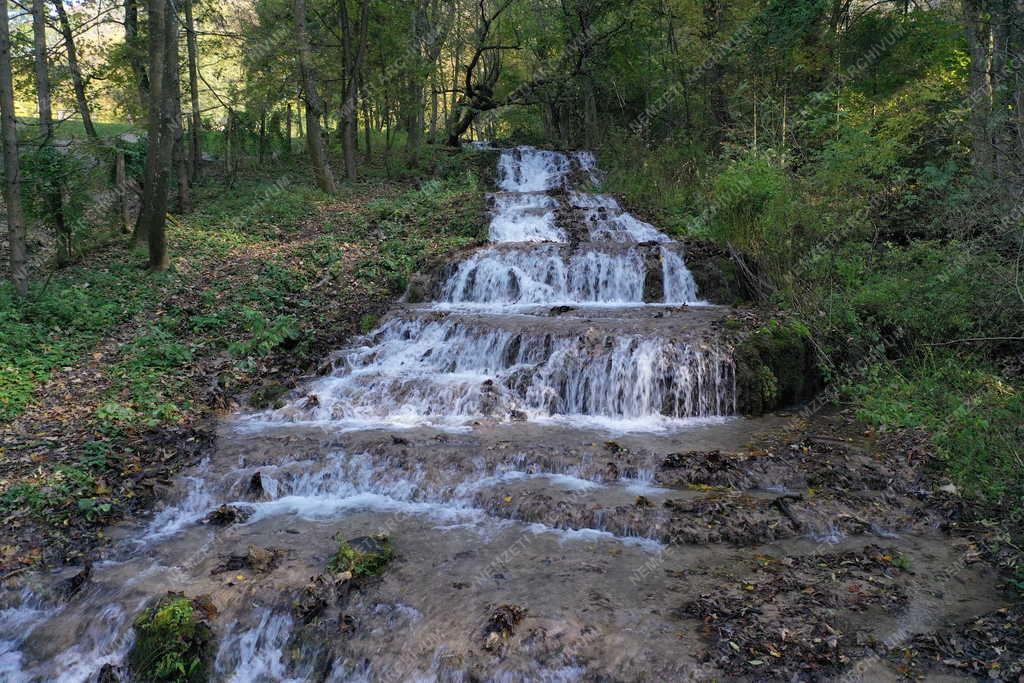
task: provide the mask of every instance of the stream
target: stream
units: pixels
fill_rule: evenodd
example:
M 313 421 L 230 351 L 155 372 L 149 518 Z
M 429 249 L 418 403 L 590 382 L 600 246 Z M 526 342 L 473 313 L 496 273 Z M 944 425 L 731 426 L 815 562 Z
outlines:
M 821 550 L 859 552 L 869 543 L 897 543 L 924 574 L 953 562 L 958 553 L 936 534 L 934 520 L 911 516 L 901 502 L 880 501 L 873 529 L 853 534 L 835 508 L 784 508 L 778 495 L 809 484 L 785 467 L 765 471 L 735 496 L 671 481 L 662 464 L 677 452 L 737 452 L 785 425 L 786 416 L 737 417 L 736 372 L 730 349 L 716 342 L 715 326 L 730 310 L 702 300 L 681 244 L 629 214 L 610 196 L 591 191 L 601 183 L 593 155 L 520 148 L 501 150 L 488 244 L 441 269 L 427 302 L 398 304 L 373 331 L 332 355 L 329 373 L 311 379 L 276 409 L 238 415 L 220 424 L 215 454 L 179 478 L 149 519 L 122 522 L 108 531 L 114 542 L 80 591 L 64 599 L 57 589 L 73 570 L 56 571 L 0 601 L 0 681 L 128 681 L 121 665 L 133 641 L 132 619 L 150 600 L 169 591 L 208 596 L 216 608 L 214 678 L 219 681 L 438 681 L 710 680 L 724 675 L 706 656 L 700 617 L 679 612 L 687 599 L 721 587 L 728 571 L 762 556 L 808 556 Z M 397 555 L 381 576 L 322 608 L 309 622 L 294 607 L 313 577 L 321 575 L 341 539 L 387 534 Z M 987 606 L 992 579 L 974 576 L 961 591 L 946 588 L 951 609 L 969 611 Z M 754 532 L 745 540 L 711 519 L 722 499 L 744 514 Z M 884 635 L 894 616 L 852 611 L 847 625 Z M 495 609 L 521 615 L 514 628 L 488 641 Z M 245 513 L 232 525 L 203 523 L 210 513 L 226 503 Z M 252 546 L 268 550 L 274 561 L 260 569 L 226 560 L 246 556 Z M 914 627 L 927 628 L 948 616 L 944 611 L 915 613 Z M 777 508 L 804 519 L 793 527 Z

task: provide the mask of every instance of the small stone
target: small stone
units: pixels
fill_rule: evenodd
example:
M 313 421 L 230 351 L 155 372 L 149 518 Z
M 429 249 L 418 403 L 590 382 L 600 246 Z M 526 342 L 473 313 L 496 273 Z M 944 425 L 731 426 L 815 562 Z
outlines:
M 203 523 L 216 526 L 227 526 L 244 521 L 251 515 L 251 511 L 234 506 L 225 504 L 219 507 L 210 513 L 203 519 Z
M 271 571 L 276 563 L 277 559 L 277 552 L 255 545 L 249 545 L 247 551 L 247 560 L 249 567 L 255 571 L 265 573 Z

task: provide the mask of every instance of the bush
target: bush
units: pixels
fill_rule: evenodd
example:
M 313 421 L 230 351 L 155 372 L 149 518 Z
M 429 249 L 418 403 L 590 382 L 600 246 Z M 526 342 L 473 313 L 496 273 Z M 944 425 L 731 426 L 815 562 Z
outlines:
M 902 368 L 886 362 L 872 366 L 864 380 L 844 387 L 847 397 L 854 401 L 860 417 L 876 425 L 888 428 L 922 428 L 931 433 L 949 477 L 967 495 L 1008 512 L 1024 510 L 1024 469 L 1019 450 L 1024 440 L 1024 392 L 1007 382 L 981 357 L 974 355 L 959 356 L 949 352 L 924 354 L 905 363 Z
M 135 680 L 144 683 L 200 683 L 208 680 L 208 668 L 212 656 L 213 634 L 194 602 L 179 594 L 169 593 L 138 615 L 134 623 L 136 639 L 128 656 L 128 665 Z

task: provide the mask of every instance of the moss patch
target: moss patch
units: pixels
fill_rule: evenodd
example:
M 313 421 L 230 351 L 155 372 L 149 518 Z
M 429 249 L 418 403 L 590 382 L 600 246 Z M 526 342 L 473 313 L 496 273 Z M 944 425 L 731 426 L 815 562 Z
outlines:
M 206 614 L 195 601 L 175 593 L 168 593 L 138 615 L 134 623 L 136 640 L 128 656 L 128 664 L 134 680 L 147 683 L 154 682 L 197 683 L 208 680 L 208 670 L 213 652 L 213 634 L 205 620 Z
M 759 415 L 777 408 L 794 403 L 811 395 L 820 384 L 820 375 L 817 369 L 814 352 L 807 329 L 795 321 L 772 321 L 746 336 L 737 346 L 735 355 L 737 388 L 740 412 L 749 415 Z
M 361 537 L 342 542 L 337 551 L 328 564 L 328 568 L 335 572 L 342 572 L 351 571 L 353 578 L 373 576 L 379 575 L 394 556 L 394 547 L 386 536 L 381 535 L 373 537 Z

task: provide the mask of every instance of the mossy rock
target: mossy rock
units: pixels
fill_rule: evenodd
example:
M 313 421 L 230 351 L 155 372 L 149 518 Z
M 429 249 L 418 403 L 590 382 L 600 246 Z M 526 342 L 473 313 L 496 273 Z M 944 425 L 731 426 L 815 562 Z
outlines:
M 736 364 L 736 379 L 740 414 L 757 415 L 809 398 L 821 385 L 821 377 L 816 362 L 816 357 L 806 328 L 793 321 L 781 322 L 773 321 L 752 332 L 738 344 L 735 354 Z
M 252 394 L 250 399 L 250 403 L 255 409 L 279 408 L 284 406 L 283 396 L 289 391 L 288 387 L 281 383 L 277 382 L 270 382 L 256 389 Z
M 178 593 L 167 593 L 141 612 L 134 621 L 136 639 L 128 656 L 127 661 L 133 680 L 142 683 L 199 683 L 209 680 L 209 668 L 214 652 L 212 631 L 206 620 L 210 610 L 204 608 L 198 600 L 189 599 Z
M 354 579 L 379 575 L 394 556 L 394 547 L 386 536 L 380 535 L 372 537 L 358 537 L 341 543 L 337 551 L 328 564 L 329 569 L 335 572 L 351 572 Z
M 710 302 L 727 305 L 735 305 L 747 301 L 751 298 L 746 291 L 739 276 L 738 270 L 735 263 L 727 257 L 714 257 L 714 256 L 692 261 L 687 260 L 687 266 L 691 272 L 697 285 L 699 297 Z

